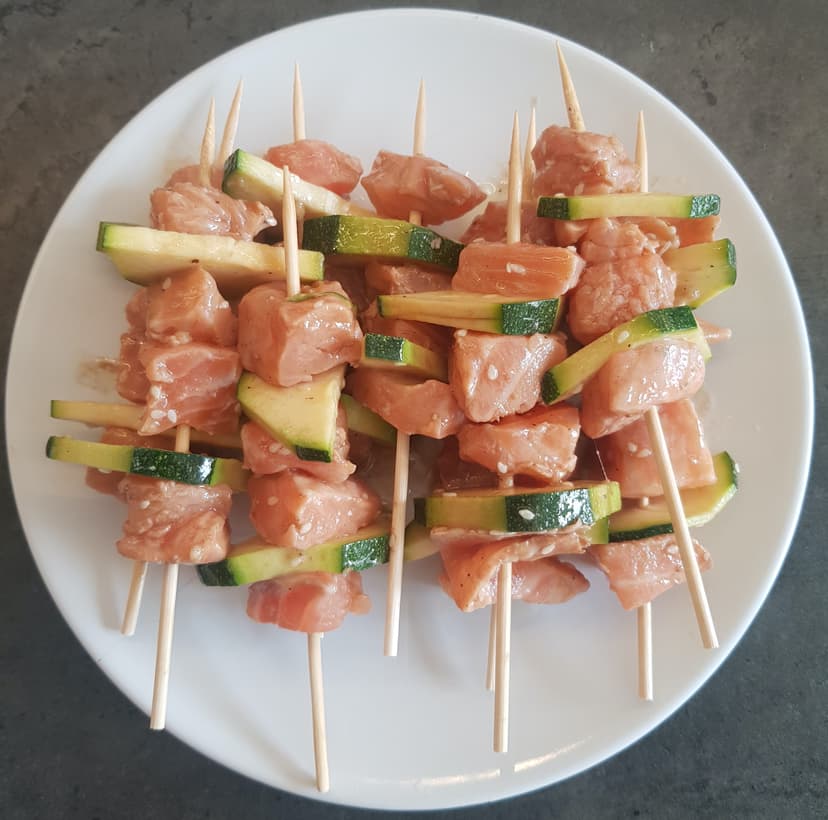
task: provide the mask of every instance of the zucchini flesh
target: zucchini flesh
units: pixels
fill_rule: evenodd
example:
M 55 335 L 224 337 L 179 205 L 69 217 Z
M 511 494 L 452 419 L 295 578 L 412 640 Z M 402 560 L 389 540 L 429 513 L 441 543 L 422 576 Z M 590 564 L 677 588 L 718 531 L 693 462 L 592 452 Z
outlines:
M 304 224 L 302 246 L 306 249 L 321 252 L 327 257 L 334 257 L 342 261 L 358 261 L 361 265 L 370 260 L 388 262 L 407 261 L 451 271 L 457 270 L 460 253 L 464 246 L 446 238 L 429 229 L 405 221 L 364 216 L 345 216 L 322 217 L 308 220 Z
M 337 367 L 306 382 L 289 387 L 273 386 L 251 372 L 244 372 L 238 384 L 237 396 L 245 414 L 260 425 L 274 438 L 280 441 L 301 459 L 309 461 L 332 462 L 337 418 L 344 368 Z
M 282 169 L 262 158 L 237 148 L 225 162 L 222 189 L 225 193 L 237 199 L 261 202 L 280 214 L 284 193 L 284 177 Z M 306 181 L 291 173 L 292 190 L 296 202 L 303 206 L 305 214 L 311 217 L 336 214 L 366 214 L 370 212 L 340 197 L 331 191 Z
M 446 360 L 435 352 L 404 338 L 372 333 L 367 333 L 364 338 L 363 354 L 358 366 L 379 369 L 392 369 L 429 379 L 436 379 L 444 382 L 448 382 L 448 369 Z
M 579 392 L 587 381 L 616 353 L 628 350 L 659 339 L 668 338 L 689 340 L 699 348 L 706 359 L 710 358 L 710 350 L 690 308 L 684 306 L 650 311 L 616 327 L 568 357 L 545 373 L 542 382 L 542 398 L 548 404 L 559 402 Z
M 209 485 L 228 484 L 233 490 L 244 490 L 248 474 L 239 460 L 124 445 L 118 445 L 85 441 L 63 436 L 52 436 L 47 440 L 46 457 L 61 461 L 79 464 L 99 469 L 121 472 L 194 485 Z
M 378 312 L 381 316 L 419 321 L 449 327 L 509 335 L 531 335 L 535 333 L 550 333 L 556 329 L 562 314 L 562 298 L 553 298 L 540 300 L 484 294 L 466 293 L 449 290 L 408 294 L 382 295 L 377 297 Z
M 696 309 L 736 283 L 736 259 L 735 248 L 730 239 L 725 239 L 673 249 L 664 254 L 663 260 L 677 275 L 675 303 Z
M 439 494 L 415 501 L 415 520 L 430 528 L 439 526 L 499 532 L 544 532 L 557 530 L 578 523 L 588 525 L 608 516 L 621 508 L 619 485 L 615 482 L 578 482 L 569 486 L 535 489 L 521 488 L 499 489 L 477 489 Z
M 365 435 L 380 443 L 393 446 L 396 442 L 396 432 L 395 428 L 375 413 L 356 401 L 352 396 L 343 393 L 340 398 L 340 402 L 346 413 L 349 430 Z
M 711 486 L 681 490 L 680 495 L 689 526 L 694 527 L 702 526 L 712 520 L 734 496 L 738 488 L 738 466 L 728 452 L 722 452 L 713 457 L 716 480 Z M 609 518 L 610 541 L 616 542 L 637 540 L 674 532 L 671 519 L 664 497 L 650 499 L 649 503 L 645 508 L 636 503 L 626 505 Z
M 714 194 L 690 195 L 678 195 L 659 193 L 616 193 L 612 194 L 542 197 L 538 199 L 537 216 L 556 219 L 575 220 L 608 217 L 653 217 L 676 218 L 699 218 L 719 214 L 720 198 Z
M 298 572 L 326 572 L 339 574 L 349 571 L 362 571 L 370 567 L 387 562 L 389 549 L 389 519 L 383 519 L 350 536 L 336 539 L 303 550 L 270 544 L 256 536 L 232 547 L 227 557 L 222 561 L 198 566 L 201 582 L 209 586 L 233 586 L 246 584 Z
M 150 285 L 194 264 L 199 264 L 212 275 L 223 295 L 229 298 L 239 297 L 256 285 L 285 280 L 285 260 L 283 248 L 221 236 L 195 235 L 115 223 L 103 222 L 99 226 L 97 249 L 108 256 L 125 279 L 139 285 Z M 307 282 L 321 280 L 323 276 L 323 256 L 310 251 L 299 251 L 300 280 Z

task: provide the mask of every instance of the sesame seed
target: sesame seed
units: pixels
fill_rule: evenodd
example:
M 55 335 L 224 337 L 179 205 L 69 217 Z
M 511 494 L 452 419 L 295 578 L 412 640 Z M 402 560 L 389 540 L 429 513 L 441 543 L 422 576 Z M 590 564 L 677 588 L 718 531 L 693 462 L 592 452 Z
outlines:
M 157 409 L 152 411 L 151 411 L 150 415 L 151 419 L 155 420 L 159 420 L 165 417 L 166 413 L 162 410 Z
M 148 509 L 150 506 L 150 501 L 145 499 L 145 500 L 140 501 L 138 505 L 139 509 Z
M 498 473 L 503 474 L 507 473 L 508 467 L 505 463 L 501 462 L 498 462 L 496 466 L 497 468 Z
M 523 274 L 527 272 L 525 266 L 516 263 L 508 262 L 506 265 L 506 272 L 516 274 Z
M 161 388 L 156 385 L 150 386 L 149 396 L 154 399 L 160 398 L 161 394 Z
M 168 277 L 163 280 L 161 287 L 161 289 L 165 291 L 171 286 L 172 282 L 170 277 Z
M 268 451 L 272 454 L 273 454 L 277 453 L 279 449 L 279 445 L 277 443 L 273 442 L 268 447 Z
M 634 454 L 637 452 L 638 448 L 637 444 L 633 442 L 628 442 L 627 447 L 628 451 L 632 454 Z
M 536 517 L 534 512 L 528 509 L 519 509 L 518 513 L 520 517 L 527 521 L 532 521 Z
M 468 334 L 466 329 L 458 329 L 456 332 L 456 336 L 459 337 L 464 337 Z
M 630 335 L 629 331 L 625 330 L 617 334 L 616 339 L 617 343 L 623 343 L 628 339 Z
M 312 526 L 312 522 L 308 521 L 299 528 L 299 532 L 301 535 L 305 535 L 310 532 Z
M 644 458 L 646 458 L 652 456 L 652 451 L 647 448 L 643 448 L 645 449 L 641 449 L 639 453 L 639 457 Z
M 167 413 L 167 417 L 172 423 L 176 423 L 177 421 L 177 413 L 174 409 L 170 409 Z
M 639 506 L 643 508 L 647 508 L 650 504 L 650 500 L 648 496 L 644 496 L 639 499 Z
M 203 556 L 205 551 L 204 547 L 200 545 L 196 545 L 191 548 L 190 553 L 190 560 L 194 562 L 200 561 Z
M 548 555 L 555 552 L 557 547 L 558 546 L 554 543 L 548 545 L 542 549 L 540 554 L 544 556 Z
M 298 555 L 293 558 L 289 561 L 290 566 L 294 567 L 298 566 L 302 563 L 303 559 L 301 555 Z
M 442 239 L 440 237 L 436 237 L 431 241 L 430 245 L 432 249 L 437 250 L 441 247 L 442 243 Z
M 275 506 L 278 502 L 278 498 L 274 496 L 269 496 L 267 499 L 267 505 L 270 506 Z
M 487 376 L 489 380 L 494 380 L 498 378 L 499 372 L 497 368 L 493 365 L 489 365 L 487 372 Z

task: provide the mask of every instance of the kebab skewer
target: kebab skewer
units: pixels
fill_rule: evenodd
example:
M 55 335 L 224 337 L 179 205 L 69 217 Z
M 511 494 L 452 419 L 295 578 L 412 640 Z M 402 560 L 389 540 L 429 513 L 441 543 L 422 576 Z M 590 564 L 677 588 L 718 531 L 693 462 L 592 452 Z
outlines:
M 693 547 L 676 480 L 657 409 L 650 406 L 645 415 L 649 432 L 676 538 L 704 648 L 717 648 L 718 641 L 695 551 Z M 585 125 L 573 83 L 559 44 L 557 49 L 565 102 L 570 126 L 573 130 L 584 131 Z

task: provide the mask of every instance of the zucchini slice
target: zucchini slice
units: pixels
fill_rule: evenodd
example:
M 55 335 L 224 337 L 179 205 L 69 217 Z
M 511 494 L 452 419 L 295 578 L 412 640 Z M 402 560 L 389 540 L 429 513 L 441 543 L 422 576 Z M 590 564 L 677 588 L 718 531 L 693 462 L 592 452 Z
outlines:
M 295 452 L 298 458 L 309 461 L 332 462 L 339 401 L 344 378 L 344 367 L 337 367 L 306 382 L 289 387 L 273 386 L 251 372 L 243 373 L 238 385 L 237 396 L 245 414 L 260 425 L 273 437 Z
M 285 260 L 283 248 L 221 236 L 195 235 L 102 221 L 99 226 L 97 250 L 108 255 L 124 278 L 138 285 L 149 285 L 193 264 L 199 264 L 213 276 L 220 291 L 227 298 L 238 297 L 257 285 L 285 279 Z M 300 277 L 305 283 L 323 279 L 323 256 L 311 251 L 299 251 Z
M 615 354 L 663 338 L 678 338 L 690 340 L 700 349 L 707 360 L 711 356 L 709 347 L 690 307 L 683 306 L 650 311 L 642 314 L 629 321 L 618 326 L 571 355 L 545 373 L 542 380 L 542 398 L 548 404 L 559 402 L 579 392 L 587 381 Z
M 736 281 L 736 257 L 735 248 L 730 239 L 725 239 L 673 249 L 664 254 L 663 261 L 677 273 L 675 300 L 676 304 L 685 305 L 695 309 L 734 285 Z
M 396 262 L 405 261 L 434 267 L 452 272 L 456 270 L 463 245 L 443 237 L 431 230 L 405 221 L 367 216 L 354 216 L 347 215 L 322 217 L 307 220 L 304 224 L 302 245 L 304 249 L 321 252 L 327 257 L 342 261 L 352 261 L 363 264 L 369 261 Z
M 142 405 L 132 404 L 58 400 L 51 400 L 51 418 L 78 422 L 95 427 L 117 427 L 136 430 L 141 426 L 144 409 Z M 190 437 L 191 443 L 208 445 L 214 447 L 240 450 L 242 446 L 239 433 L 225 434 L 209 434 L 191 427 Z M 175 428 L 160 434 L 170 438 L 175 438 Z
M 202 583 L 209 586 L 237 586 L 298 572 L 314 572 L 343 573 L 349 571 L 361 571 L 373 566 L 388 562 L 390 523 L 386 517 L 350 536 L 334 539 L 304 550 L 273 545 L 256 536 L 232 547 L 226 558 L 219 562 L 199 565 L 197 569 Z
M 537 216 L 556 219 L 575 220 L 608 217 L 655 217 L 678 218 L 699 218 L 719 214 L 720 198 L 714 194 L 690 195 L 677 195 L 661 193 L 617 193 L 615 194 L 538 197 Z
M 448 369 L 446 360 L 435 352 L 404 338 L 373 333 L 369 333 L 364 336 L 363 353 L 358 366 L 376 369 L 393 370 L 430 379 L 436 379 L 448 383 Z
M 349 430 L 369 437 L 382 444 L 394 446 L 396 442 L 396 432 L 395 428 L 375 413 L 360 403 L 350 395 L 343 393 L 340 397 L 340 402 L 346 413 Z
M 171 480 L 193 485 L 209 485 L 228 484 L 233 490 L 244 491 L 249 473 L 238 460 L 125 445 L 117 445 L 86 441 L 63 436 L 52 436 L 47 440 L 46 455 L 51 459 L 79 464 L 99 469 L 127 473 L 160 479 Z
M 562 315 L 562 302 L 561 298 L 531 299 L 445 290 L 407 294 L 381 295 L 376 298 L 380 316 L 421 321 L 449 327 L 509 335 L 530 335 L 536 333 L 552 333 L 556 328 Z
M 261 202 L 280 214 L 284 193 L 284 177 L 282 169 L 262 158 L 237 148 L 225 162 L 222 189 L 225 193 L 237 199 Z M 315 216 L 342 214 L 366 214 L 370 212 L 340 197 L 331 191 L 306 181 L 291 173 L 292 189 L 296 203 L 303 205 L 306 216 Z
M 713 457 L 716 479 L 713 484 L 705 487 L 681 490 L 680 494 L 689 526 L 694 527 L 702 526 L 714 518 L 736 493 L 738 488 L 738 465 L 727 452 L 722 452 Z M 614 542 L 638 540 L 673 532 L 670 515 L 664 498 L 653 498 L 645 508 L 635 502 L 627 503 L 609 518 L 610 541 Z
M 448 492 L 415 500 L 415 520 L 430 528 L 440 526 L 503 532 L 545 532 L 563 528 L 576 523 L 591 524 L 621 508 L 620 490 L 617 482 L 578 482 L 568 486 L 549 488 L 471 489 L 454 493 Z

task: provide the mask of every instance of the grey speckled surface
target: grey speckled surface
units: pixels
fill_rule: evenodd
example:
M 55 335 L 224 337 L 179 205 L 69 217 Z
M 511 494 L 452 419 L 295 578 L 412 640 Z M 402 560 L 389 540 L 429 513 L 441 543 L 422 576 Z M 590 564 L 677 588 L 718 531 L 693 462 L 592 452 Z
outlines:
M 828 560 L 818 516 L 825 508 L 828 441 L 824 424 L 828 354 L 825 230 L 827 143 L 824 105 L 828 95 L 828 61 L 823 40 L 828 29 L 828 4 L 815 1 L 662 3 L 651 0 L 512 3 L 455 3 L 454 7 L 507 16 L 563 34 L 618 61 L 674 100 L 712 137 L 747 180 L 774 225 L 805 300 L 816 370 L 817 428 L 810 489 L 794 546 L 768 601 L 745 639 L 713 680 L 672 719 L 627 752 L 561 785 L 509 802 L 451 814 L 480 817 L 798 818 L 828 816 L 825 602 Z M 262 32 L 329 13 L 374 5 L 317 0 L 246 3 L 41 1 L 0 3 L 0 161 L 4 194 L 0 202 L 0 278 L 3 351 L 7 351 L 16 308 L 29 266 L 53 215 L 86 165 L 129 118 L 164 88 L 202 62 Z M 2 473 L 3 570 L 0 576 L 0 815 L 4 818 L 230 817 L 353 818 L 363 813 L 324 806 L 267 789 L 214 765 L 170 737 L 148 733 L 145 720 L 101 675 L 56 612 L 34 568 L 15 514 L 5 462 Z

